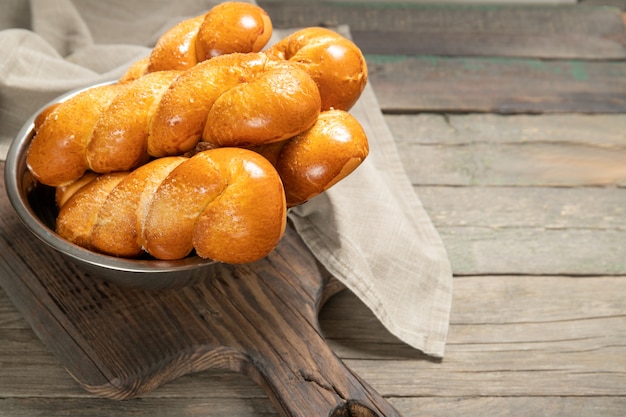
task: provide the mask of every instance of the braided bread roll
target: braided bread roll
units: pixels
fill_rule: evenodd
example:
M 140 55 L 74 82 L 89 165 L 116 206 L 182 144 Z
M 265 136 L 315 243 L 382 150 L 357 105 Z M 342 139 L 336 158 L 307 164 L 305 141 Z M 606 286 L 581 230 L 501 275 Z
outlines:
M 368 80 L 368 71 L 365 59 L 361 51 L 356 44 L 336 32 L 326 28 L 316 27 L 310 27 L 298 30 L 275 44 L 263 52 L 268 55 L 271 59 L 288 61 L 298 66 L 310 75 L 315 81 L 320 91 L 322 103 L 322 110 L 335 109 L 349 110 L 359 98 Z M 156 47 L 149 58 L 136 62 L 120 80 L 125 81 L 135 79 L 154 69 L 156 65 L 149 63 L 155 59 L 153 55 L 160 55 Z M 160 61 L 158 68 L 163 70 L 187 69 L 193 67 L 193 59 L 186 60 L 184 65 L 179 64 L 176 60 L 168 61 L 164 59 Z M 185 48 L 184 43 L 179 43 L 186 37 L 179 35 L 172 35 L 167 44 Z
M 85 90 L 68 100 L 49 109 L 46 117 L 39 125 L 28 150 L 27 164 L 34 177 L 43 184 L 54 186 L 64 185 L 79 179 L 88 168 L 100 173 L 129 170 L 147 160 L 147 126 L 153 112 L 154 104 L 179 72 L 158 72 L 143 77 L 130 84 L 118 84 L 99 86 Z
M 227 263 L 239 263 L 252 262 L 265 256 L 274 248 L 284 233 L 286 222 L 285 194 L 279 176 L 268 160 L 255 152 L 240 148 L 221 148 L 201 152 L 191 157 L 167 157 L 154 160 L 131 172 L 111 173 L 90 178 L 74 190 L 64 187 L 61 192 L 63 202 L 57 220 L 57 233 L 69 241 L 92 250 L 117 256 L 132 257 L 141 255 L 144 251 L 158 259 L 170 260 L 183 258 L 194 250 L 199 256 Z
M 272 36 L 272 23 L 266 12 L 258 6 L 250 3 L 238 2 L 224 2 L 213 7 L 206 14 L 187 19 L 170 28 L 159 38 L 149 56 L 134 63 L 120 81 L 124 82 L 129 81 L 151 72 L 167 70 L 184 70 L 190 68 L 198 63 L 216 56 L 231 53 L 237 53 L 260 52 Z
M 159 41 L 149 57 L 133 65 L 117 84 L 92 88 L 45 110 L 35 122 L 35 135 L 27 155 L 27 166 L 37 181 L 57 188 L 57 203 L 60 208 L 56 231 L 67 240 L 96 251 L 122 257 L 134 257 L 147 253 L 158 259 L 180 259 L 195 250 L 199 256 L 229 263 L 251 262 L 268 254 L 284 233 L 286 207 L 299 205 L 345 178 L 364 160 L 369 151 L 364 130 L 347 111 L 357 101 L 368 79 L 364 57 L 354 43 L 327 29 L 309 28 L 297 32 L 265 51 L 260 52 L 272 32 L 269 17 L 250 4 L 230 2 L 218 6 L 205 15 L 185 21 L 168 31 Z M 214 40 L 226 33 L 237 17 L 245 28 L 236 37 L 246 42 L 227 41 L 233 50 L 205 38 L 210 31 Z M 227 9 L 239 11 L 228 16 Z
M 369 153 L 369 146 L 366 134 L 362 127 L 356 118 L 346 111 L 331 109 L 321 113 L 313 127 L 302 133 L 288 140 L 258 147 L 252 148 L 267 158 L 276 168 L 282 180 L 285 191 L 287 206 L 292 207 L 302 204 L 317 195 L 325 191 L 352 173 L 363 161 Z
M 217 147 L 258 145 L 282 140 L 300 133 L 312 126 L 320 112 L 321 99 L 315 82 L 306 72 L 286 62 L 272 60 L 262 53 L 235 54 L 222 55 L 203 62 L 184 72 L 170 87 L 160 102 L 151 125 L 148 140 L 148 153 L 157 157 L 179 154 L 192 150 L 200 140 Z
M 368 81 L 368 71 L 365 59 L 361 51 L 356 44 L 332 30 L 319 27 L 312 27 L 299 30 L 283 39 L 264 52 L 276 59 L 285 60 L 295 64 L 309 74 L 315 81 L 319 89 L 322 102 L 322 110 L 335 109 L 349 110 L 356 103 Z
M 130 170 L 146 162 L 149 158 L 183 154 L 193 149 L 201 139 L 214 147 L 256 145 L 282 140 L 306 130 L 314 124 L 320 111 L 320 96 L 315 82 L 304 71 L 289 63 L 273 60 L 260 53 L 234 53 L 207 60 L 185 71 L 160 71 L 148 74 L 128 83 L 100 86 L 88 89 L 60 104 L 50 111 L 38 128 L 28 151 L 27 164 L 34 177 L 41 183 L 55 187 L 67 184 L 80 178 L 88 169 L 100 173 Z
M 78 181 L 56 188 L 56 200 L 60 210 L 57 220 L 57 233 L 66 240 L 98 252 L 124 257 L 136 257 L 146 252 L 159 259 L 179 259 L 186 256 L 194 249 L 201 256 L 228 263 L 250 262 L 265 256 L 278 242 L 284 232 L 286 208 L 300 204 L 323 192 L 354 171 L 369 153 L 367 137 L 358 121 L 345 110 L 330 110 L 321 113 L 312 128 L 290 139 L 246 150 L 242 148 L 222 148 L 200 151 L 191 157 L 175 156 L 156 159 L 131 172 L 122 172 L 100 175 L 89 172 Z

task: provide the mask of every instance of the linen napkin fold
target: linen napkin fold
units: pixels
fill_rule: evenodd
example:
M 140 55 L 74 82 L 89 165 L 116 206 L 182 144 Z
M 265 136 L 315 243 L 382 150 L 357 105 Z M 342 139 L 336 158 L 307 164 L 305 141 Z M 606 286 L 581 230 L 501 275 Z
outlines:
M 389 331 L 405 343 L 431 356 L 443 358 L 449 322 L 452 288 L 452 273 L 447 254 L 440 238 L 405 174 L 390 132 L 380 111 L 372 88 L 369 84 L 351 112 L 362 123 L 370 142 L 370 155 L 355 172 L 326 192 L 291 211 L 290 218 L 312 253 L 333 275 L 362 300 Z M 6 0 L 0 7 L 0 52 L 4 58 L 0 66 L 0 155 L 4 155 L 11 141 L 27 118 L 43 105 L 68 90 L 118 78 L 133 61 L 147 54 L 159 35 L 183 18 L 204 13 L 219 1 L 180 0 L 176 2 L 147 0 L 132 1 L 118 0 L 103 2 L 96 0 Z M 285 33 L 277 31 L 274 40 Z M 30 10 L 30 20 L 23 15 Z

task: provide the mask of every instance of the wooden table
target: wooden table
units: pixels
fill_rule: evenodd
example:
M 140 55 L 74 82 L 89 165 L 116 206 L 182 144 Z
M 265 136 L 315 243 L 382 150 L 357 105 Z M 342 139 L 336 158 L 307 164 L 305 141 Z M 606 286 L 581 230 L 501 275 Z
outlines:
M 373 86 L 415 190 L 440 233 L 449 252 L 455 276 L 451 324 L 445 359 L 436 362 L 394 339 L 352 293 L 342 292 L 331 299 L 320 313 L 323 331 L 337 355 L 405 416 L 622 416 L 626 411 L 626 32 L 623 22 L 626 1 L 583 1 L 576 5 L 552 7 L 442 6 L 335 3 L 293 3 L 260 0 L 278 27 L 346 24 L 367 56 Z M 277 416 L 263 391 L 246 378 L 229 372 L 210 371 L 184 376 L 134 400 L 112 401 L 86 393 L 43 346 L 4 291 L 0 290 L 0 416 L 70 415 L 91 416 Z M 0 250 L 12 247 L 2 234 Z

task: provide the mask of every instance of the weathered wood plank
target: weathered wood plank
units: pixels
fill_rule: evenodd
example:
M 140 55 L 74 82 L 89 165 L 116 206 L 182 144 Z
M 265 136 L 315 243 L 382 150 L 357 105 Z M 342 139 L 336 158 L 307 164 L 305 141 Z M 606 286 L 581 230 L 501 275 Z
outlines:
M 626 238 L 626 189 L 597 188 L 453 187 L 425 187 L 417 186 L 416 192 L 439 232 L 450 257 L 454 274 L 516 273 L 539 274 L 626 274 L 626 246 L 622 243 Z
M 453 272 L 458 275 L 495 274 L 566 274 L 570 275 L 621 274 L 626 273 L 626 248 L 623 244 L 626 233 L 622 230 L 597 230 L 530 228 L 509 228 L 469 227 L 437 227 L 450 257 Z
M 0 375 L 0 398 L 40 396 L 45 397 L 85 396 L 86 392 L 74 381 L 70 375 L 60 364 L 58 360 L 50 353 L 36 336 L 31 329 L 11 329 L 9 330 L 0 330 Z
M 621 242 L 625 239 L 626 193 L 622 188 L 606 187 L 577 187 L 611 184 L 623 185 L 626 177 L 626 117 L 622 115 L 543 115 L 539 116 L 457 115 L 422 115 L 389 115 L 385 117 L 400 149 L 401 158 L 421 200 L 442 236 L 457 274 L 513 273 L 582 274 L 625 273 L 626 250 Z M 430 187 L 421 184 L 437 184 L 442 186 Z
M 262 399 L 173 399 L 144 399 L 119 403 L 108 400 L 102 400 L 22 398 L 24 399 L 0 399 L 0 407 L 6 416 L 21 417 L 45 416 L 50 417 L 73 415 L 84 417 L 108 416 L 113 415 L 118 417 L 139 416 L 221 417 L 227 415 L 231 417 L 277 417 L 269 402 Z M 439 397 L 437 398 L 391 398 L 389 402 L 398 409 L 404 417 L 421 417 L 425 415 L 435 415 L 439 417 L 458 417 L 459 415 L 493 417 L 535 417 L 540 415 L 555 416 L 599 417 L 622 417 L 626 404 L 624 397 L 592 397 L 588 398 L 568 397 L 470 397 L 453 398 Z
M 257 2 L 266 9 L 277 27 L 328 26 L 349 25 L 354 41 L 368 54 L 448 55 L 469 56 L 495 56 L 574 59 L 626 59 L 626 33 L 619 9 L 589 6 L 541 7 L 533 6 L 511 7 L 507 5 L 449 5 L 423 4 L 372 2 L 367 3 L 325 2 L 294 2 L 265 0 Z
M 587 274 L 624 273 L 626 254 L 623 249 L 626 196 L 622 189 L 606 188 L 531 188 L 555 185 L 570 187 L 583 185 L 624 184 L 626 137 L 626 118 L 621 115 L 584 116 L 580 115 L 529 116 L 453 115 L 448 117 L 437 115 L 395 116 L 387 115 L 386 119 L 398 143 L 408 173 L 414 184 L 469 185 L 474 187 L 420 187 L 416 189 L 443 238 L 457 274 L 488 273 L 557 273 Z M 509 185 L 518 187 L 479 187 L 475 185 Z M 588 163 L 588 169 L 576 168 Z
M 626 186 L 626 115 L 543 115 L 539 116 L 455 115 L 422 115 L 404 116 L 387 115 L 386 119 L 394 136 L 408 176 L 415 185 L 494 186 Z
M 439 112 L 488 112 L 508 114 L 516 113 L 626 113 L 626 67 L 620 62 L 593 62 L 577 60 L 563 61 L 548 61 L 533 59 L 478 58 L 459 57 L 366 55 L 371 81 L 383 111 L 389 113 Z
M 578 4 L 589 6 L 602 6 L 615 7 L 623 11 L 626 11 L 626 0 L 578 0 Z
M 388 114 L 383 117 L 397 142 L 407 142 L 423 144 L 438 144 L 461 145 L 476 142 L 510 143 L 543 142 L 566 144 L 572 142 L 608 148 L 626 147 L 626 114 L 554 114 L 520 115 L 472 114 L 465 115 L 451 114 Z
M 626 277 L 574 277 L 482 276 L 456 278 L 450 331 L 446 356 L 442 361 L 432 361 L 398 341 L 383 328 L 372 313 L 350 292 L 345 291 L 332 298 L 321 312 L 322 329 L 334 349 L 355 372 L 366 375 L 373 387 L 387 397 L 499 397 L 528 396 L 605 397 L 610 404 L 623 397 L 623 388 L 626 383 L 626 357 L 622 354 L 626 339 L 625 301 Z M 6 330 L 0 339 L 0 362 L 13 365 L 0 368 L 0 397 L 89 398 L 69 377 L 61 378 L 62 370 L 50 355 L 46 354 L 29 332 L 24 330 Z M 133 409 L 139 403 L 172 399 L 196 399 L 208 404 L 215 398 L 244 400 L 264 398 L 263 392 L 246 378 L 226 372 L 210 371 L 182 377 L 137 400 L 111 404 L 123 413 Z M 20 346 L 6 347 L 7 338 Z M 19 352 L 27 352 L 35 356 L 34 360 Z
M 379 391 L 391 396 L 448 396 L 452 397 L 475 396 L 589 396 L 623 396 L 626 379 L 623 350 L 624 318 L 601 325 L 604 330 L 621 333 L 621 338 L 609 338 L 604 340 L 615 345 L 598 348 L 592 345 L 578 344 L 570 340 L 551 345 L 555 348 L 550 350 L 545 343 L 506 343 L 501 351 L 494 351 L 489 348 L 473 346 L 473 351 L 459 352 L 450 350 L 443 362 L 437 363 L 390 360 L 365 361 L 361 360 L 344 360 L 350 367 L 366 377 Z M 600 365 L 590 357 L 596 355 L 602 359 Z M 519 330 L 514 328 L 508 331 L 515 332 Z M 381 368 L 387 369 L 381 374 Z
M 509 351 L 513 345 L 519 345 L 519 349 L 539 350 L 539 346 L 546 351 L 560 351 L 563 345 L 570 344 L 573 352 L 578 344 L 597 349 L 614 346 L 606 338 L 626 339 L 624 315 L 626 304 L 622 291 L 626 289 L 626 276 L 612 277 L 516 276 L 480 276 L 455 278 L 455 290 L 450 321 L 451 325 L 446 355 L 441 363 L 449 361 L 457 352 L 484 351 Z M 320 321 L 326 337 L 339 343 L 335 348 L 341 357 L 353 359 L 362 359 L 369 357 L 384 359 L 427 360 L 424 356 L 399 348 L 403 344 L 392 336 L 373 318 L 373 314 L 351 293 L 344 291 L 331 299 L 321 312 Z M 604 359 L 597 357 L 600 363 L 604 363 Z M 370 344 L 379 344 L 375 349 Z M 529 359 L 521 356 L 520 361 Z
M 29 327 L 24 318 L 20 315 L 2 287 L 0 287 L 0 329 L 25 329 Z
M 512 144 L 475 143 L 464 146 L 450 146 L 440 145 L 428 146 L 403 143 L 399 143 L 398 148 L 406 171 L 412 184 L 437 185 L 470 186 L 484 185 L 489 186 L 543 186 L 552 187 L 607 186 L 626 186 L 626 149 L 609 149 L 579 144 L 528 143 Z
M 483 187 L 440 187 L 416 186 L 415 190 L 434 223 L 439 227 L 462 227 L 467 226 L 499 228 L 542 228 L 554 230 L 565 229 L 608 230 L 626 231 L 626 189 L 604 188 L 583 188 Z
M 455 292 L 447 352 L 443 362 L 404 358 L 400 360 L 389 358 L 376 361 L 378 367 L 382 361 L 394 372 L 382 374 L 363 360 L 346 360 L 357 371 L 372 378 L 379 390 L 387 395 L 463 396 L 463 391 L 470 395 L 527 395 L 531 392 L 541 395 L 571 395 L 575 390 L 586 396 L 606 395 L 621 396 L 626 382 L 626 357 L 622 354 L 626 335 L 626 322 L 624 318 L 624 300 L 619 297 L 626 288 L 626 277 L 587 278 L 510 276 L 500 278 L 488 277 L 456 278 Z M 349 303 L 350 294 L 341 294 L 342 302 Z M 617 291 L 618 295 L 598 294 L 608 291 Z M 351 304 L 351 310 L 359 308 L 357 304 Z M 333 328 L 337 329 L 339 323 L 333 321 Z M 360 346 L 368 344 L 364 339 Z M 344 351 L 340 355 L 350 355 Z
M 84 417 L 114 416 L 119 417 L 136 416 L 181 417 L 221 417 L 225 416 L 234 417 L 278 417 L 269 400 L 261 398 L 209 398 L 204 399 L 196 398 L 189 399 L 185 398 L 148 398 L 119 402 L 103 399 L 92 399 L 60 398 L 56 399 L 28 398 L 20 398 L 0 399 L 0 415 L 8 417 L 28 417 L 41 416 L 52 417 L 74 415 Z
M 396 340 L 352 294 L 345 292 L 332 299 L 322 313 L 322 327 L 334 351 L 407 417 L 427 415 L 450 416 L 464 415 L 533 417 L 539 415 L 596 417 L 621 417 L 626 409 L 625 385 L 626 305 L 623 299 L 626 277 L 511 276 L 456 277 L 448 350 L 443 362 L 432 361 Z M 431 125 L 407 123 L 402 129 L 390 122 L 393 131 L 420 133 L 406 136 L 405 146 L 415 148 L 410 155 L 401 149 L 404 162 L 416 165 L 436 154 L 416 152 L 441 147 L 458 164 L 443 171 L 450 177 L 440 182 L 431 181 L 438 176 L 423 177 L 431 166 L 426 163 L 414 171 L 417 184 L 440 184 L 444 186 L 416 185 L 415 189 L 446 241 L 459 245 L 450 247 L 457 271 L 462 260 L 467 271 L 494 269 L 520 274 L 524 261 L 532 265 L 538 257 L 546 259 L 537 273 L 553 273 L 563 266 L 582 273 L 588 265 L 577 264 L 576 253 L 593 256 L 594 274 L 611 272 L 606 260 L 622 256 L 624 229 L 624 186 L 589 187 L 592 169 L 556 188 L 548 187 L 538 172 L 523 166 L 530 158 L 518 162 L 525 175 L 520 182 L 505 165 L 490 167 L 477 176 L 453 170 L 476 168 L 477 162 L 462 157 L 461 147 L 481 155 L 490 146 L 495 156 L 530 148 L 560 156 L 578 155 L 591 148 L 598 161 L 610 161 L 613 150 L 621 157 L 624 147 L 624 118 L 604 115 L 528 116 L 525 123 L 511 124 L 514 118 L 451 115 L 436 120 L 444 130 L 433 129 Z M 0 416 L 66 415 L 99 416 L 278 416 L 263 391 L 245 377 L 225 372 L 205 372 L 180 378 L 141 398 L 120 402 L 100 399 L 83 391 L 42 345 L 0 289 Z M 569 84 L 569 89 L 590 94 L 581 100 L 595 112 L 603 106 L 623 104 L 623 71 L 610 78 Z M 556 32 L 543 45 L 525 45 L 525 37 L 514 37 L 512 53 L 556 47 Z M 499 89 L 507 99 L 527 87 L 534 78 L 523 76 L 524 85 L 495 85 L 485 90 L 488 95 Z M 504 46 L 487 34 L 475 34 L 464 48 L 469 52 L 482 35 L 486 50 Z M 445 87 L 446 72 L 438 79 L 434 68 L 430 75 L 446 101 L 455 103 Z M 587 48 L 597 40 L 599 53 L 612 42 L 592 34 L 579 42 Z M 480 262 L 490 257 L 488 267 L 472 258 L 465 260 L 469 248 L 476 250 Z M 566 93 L 555 88 L 547 92 L 558 100 L 560 109 Z M 513 111 L 544 111 L 546 104 L 519 107 Z M 531 90 L 530 99 L 546 100 L 539 87 Z M 575 29 L 567 39 L 574 39 L 577 29 L 556 19 L 551 24 Z M 588 90 L 601 89 L 599 107 Z M 567 164 L 562 171 L 547 178 L 564 180 Z M 438 46 L 457 47 L 443 36 Z M 494 82 L 515 81 L 515 76 L 493 78 Z M 577 49 L 579 45 L 564 42 L 563 50 Z M 561 246 L 572 248 L 572 253 L 558 254 Z M 614 87 L 617 97 L 613 103 L 609 92 Z M 357 14 L 353 18 L 376 26 Z M 431 47 L 425 37 L 420 47 Z M 470 104 L 459 111 L 474 111 Z M 611 172 L 619 171 L 619 164 L 613 164 Z M 561 69 L 570 64 L 558 62 Z
M 402 412 L 404 417 L 421 417 L 427 415 L 440 417 L 477 416 L 486 417 L 504 417 L 570 416 L 585 417 L 622 417 L 626 406 L 626 400 L 622 397 L 589 397 L 585 398 L 569 397 L 489 397 L 485 398 L 467 397 L 460 398 L 395 398 L 390 401 Z
M 10 397 L 23 398 L 35 397 L 56 398 L 100 398 L 83 389 L 62 366 L 57 358 L 44 346 L 31 329 L 0 329 L 0 398 Z M 226 371 L 214 371 L 210 370 L 193 376 L 181 376 L 179 384 L 186 386 L 198 385 L 196 395 L 207 398 L 266 398 L 264 392 L 248 378 L 240 374 Z M 177 389 L 174 385 L 174 389 L 164 388 L 145 395 L 141 398 L 178 397 L 185 397 L 185 389 Z

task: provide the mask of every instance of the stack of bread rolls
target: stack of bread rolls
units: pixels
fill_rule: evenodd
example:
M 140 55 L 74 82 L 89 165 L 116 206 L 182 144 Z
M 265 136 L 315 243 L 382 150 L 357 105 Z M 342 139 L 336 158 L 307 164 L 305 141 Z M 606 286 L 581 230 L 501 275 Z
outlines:
M 285 229 L 287 208 L 301 204 L 329 188 L 354 171 L 370 152 L 364 130 L 348 110 L 355 104 L 367 82 L 367 67 L 360 49 L 353 43 L 330 29 L 306 27 L 264 50 L 273 30 L 270 18 L 260 7 L 249 3 L 227 2 L 171 28 L 160 38 L 149 56 L 136 62 L 116 83 L 91 87 L 43 111 L 35 122 L 35 132 L 26 157 L 29 171 L 38 182 L 56 188 L 58 214 L 56 230 L 62 238 L 91 250 L 123 258 L 147 255 L 164 260 L 182 259 L 192 253 L 224 263 L 248 263 L 266 256 L 277 244 Z

